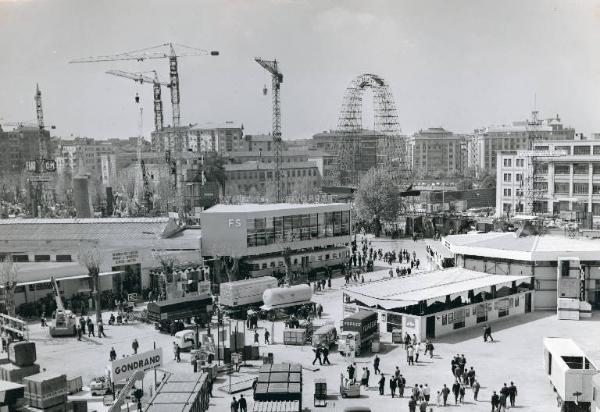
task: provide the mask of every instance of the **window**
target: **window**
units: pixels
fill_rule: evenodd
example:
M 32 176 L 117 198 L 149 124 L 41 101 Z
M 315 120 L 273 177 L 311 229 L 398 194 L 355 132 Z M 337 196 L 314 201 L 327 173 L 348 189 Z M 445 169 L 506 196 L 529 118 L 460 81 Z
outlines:
M 573 193 L 576 194 L 588 194 L 588 183 L 573 183 Z
M 516 166 L 519 167 L 524 167 L 524 159 L 516 159 Z
M 573 173 L 576 175 L 586 175 L 589 173 L 589 169 L 588 164 L 584 163 L 575 163 L 573 166 Z
M 12 261 L 15 262 L 29 262 L 29 256 L 27 255 L 13 255 L 12 257 Z
M 509 158 L 505 158 L 504 160 L 503 158 L 503 163 L 505 167 L 511 167 L 512 161 L 513 160 Z
M 569 183 L 555 183 L 554 186 L 554 192 L 560 194 L 568 194 L 569 192 Z
M 503 181 L 506 182 L 511 182 L 512 180 L 512 175 L 509 173 L 504 173 L 503 177 Z
M 574 146 L 573 149 L 573 154 L 576 155 L 589 155 L 590 153 L 590 146 Z
M 570 166 L 568 165 L 563 165 L 555 165 L 555 175 L 566 175 L 570 174 Z
M 50 260 L 50 255 L 35 255 L 34 257 L 34 261 L 37 262 L 49 262 Z
M 600 146 L 593 146 L 593 154 L 595 155 L 600 154 Z
M 555 150 L 560 151 L 565 151 L 569 156 L 571 153 L 571 147 L 569 146 L 555 146 Z
M 517 173 L 515 176 L 517 182 L 519 182 L 523 180 L 522 178 L 522 174 L 521 173 Z
M 595 194 L 600 194 L 600 184 L 593 184 L 592 187 L 592 193 Z
M 511 189 L 509 188 L 505 188 L 503 191 L 504 196 L 511 196 Z

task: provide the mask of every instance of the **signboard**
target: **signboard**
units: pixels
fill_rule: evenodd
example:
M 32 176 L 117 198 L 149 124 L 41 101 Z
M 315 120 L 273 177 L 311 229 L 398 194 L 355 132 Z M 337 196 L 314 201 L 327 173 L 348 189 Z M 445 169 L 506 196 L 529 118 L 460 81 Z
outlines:
M 406 317 L 406 322 L 405 324 L 406 328 L 410 328 L 414 329 L 415 327 L 415 318 L 410 317 Z
M 123 265 L 139 263 L 139 251 L 135 250 L 128 251 L 118 251 L 112 253 L 112 258 L 113 266 L 119 266 Z
M 158 348 L 153 350 L 148 351 L 111 362 L 110 365 L 111 375 L 113 382 L 119 382 L 127 379 L 137 371 L 146 371 L 157 367 L 162 366 L 162 348 Z

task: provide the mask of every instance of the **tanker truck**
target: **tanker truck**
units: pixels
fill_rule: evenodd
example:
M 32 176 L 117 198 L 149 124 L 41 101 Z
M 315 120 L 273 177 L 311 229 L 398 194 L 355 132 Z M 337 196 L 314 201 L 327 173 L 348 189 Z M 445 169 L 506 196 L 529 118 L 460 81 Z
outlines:
M 313 305 L 311 300 L 312 296 L 312 289 L 307 284 L 302 284 L 289 287 L 283 287 L 271 288 L 264 291 L 263 296 L 263 300 L 264 304 L 261 306 L 261 310 L 267 313 L 267 317 L 272 320 L 276 318 L 276 313 L 282 310 L 288 313 L 293 312 L 298 314 L 300 307 L 307 305 Z

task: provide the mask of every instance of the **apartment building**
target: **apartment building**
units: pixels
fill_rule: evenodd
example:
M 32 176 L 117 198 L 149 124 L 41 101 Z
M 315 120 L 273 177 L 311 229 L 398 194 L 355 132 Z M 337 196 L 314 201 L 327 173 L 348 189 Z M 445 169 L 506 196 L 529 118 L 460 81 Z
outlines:
M 530 157 L 527 151 L 511 151 L 497 153 L 497 193 L 496 214 L 507 216 L 522 213 L 530 213 L 526 208 L 528 198 L 532 196 L 528 188 L 533 186 L 534 210 L 552 215 L 565 211 L 579 210 L 586 212 L 592 212 L 594 216 L 600 216 L 600 141 L 592 140 L 564 140 L 560 141 L 540 141 L 533 144 L 533 149 L 540 152 L 540 156 Z M 532 185 L 527 182 L 531 179 L 532 167 L 528 167 L 530 160 L 535 168 L 535 178 Z
M 440 127 L 421 130 L 409 138 L 408 143 L 408 151 L 412 170 L 417 177 L 450 177 L 463 175 L 467 166 L 467 136 L 457 135 Z

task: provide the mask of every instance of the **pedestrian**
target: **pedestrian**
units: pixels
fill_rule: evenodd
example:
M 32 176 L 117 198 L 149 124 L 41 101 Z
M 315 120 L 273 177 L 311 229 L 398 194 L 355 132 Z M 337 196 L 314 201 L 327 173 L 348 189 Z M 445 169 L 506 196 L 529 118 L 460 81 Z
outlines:
M 460 384 L 457 382 L 459 381 L 455 381 L 452 387 L 452 391 L 455 399 L 455 405 L 458 404 L 458 400 L 460 391 Z
M 42 328 L 47 326 L 45 314 L 45 312 L 43 312 L 40 319 L 41 325 Z
M 243 394 L 241 394 L 240 397 L 239 402 L 238 400 L 239 408 L 240 412 L 247 412 L 247 404 Z
M 398 385 L 399 397 L 402 398 L 404 397 L 404 392 L 406 385 L 406 380 L 401 373 L 398 378 Z
M 321 349 L 318 345 L 316 348 L 313 348 L 313 351 L 315 355 L 315 357 L 312 363 L 313 366 L 318 359 L 320 365 L 322 365 L 321 354 Z
M 82 333 L 82 329 L 81 324 L 77 324 L 76 329 L 77 327 L 76 333 L 77 331 L 78 341 L 81 341 Z
M 396 378 L 392 376 L 390 379 L 389 384 L 391 393 L 391 397 L 394 398 L 397 385 Z
M 238 412 L 238 408 L 239 406 L 238 402 L 234 396 L 233 399 L 230 405 L 230 408 L 231 412 Z
M 430 354 L 430 358 L 434 357 L 433 356 L 434 346 L 432 342 L 430 340 L 428 344 L 429 346 L 429 348 L 428 349 Z
M 132 343 L 133 355 L 137 354 L 137 351 L 139 347 L 139 343 L 138 343 L 137 339 L 134 339 Z
M 379 368 L 380 360 L 380 359 L 377 354 L 374 359 L 373 365 L 374 367 L 374 372 L 375 374 L 379 374 L 380 372 Z
M 424 401 L 422 401 L 419 406 L 419 411 L 422 412 L 427 412 L 427 410 L 428 402 Z
M 111 361 L 113 361 L 117 359 L 116 349 L 115 351 L 114 347 L 111 347 L 111 349 L 109 355 Z
M 437 403 L 437 406 L 442 406 L 442 395 L 441 391 L 437 391 L 437 395 L 436 399 Z
M 265 330 L 264 337 L 265 344 L 269 344 L 270 342 L 269 343 L 269 338 L 270 334 L 268 330 Z
M 91 319 L 88 316 L 86 323 L 87 323 L 88 333 L 88 337 L 92 337 L 91 336 L 95 337 L 94 329 L 94 325 Z
M 497 391 L 493 391 L 493 395 L 491 397 L 491 401 L 490 399 L 491 405 L 491 411 L 493 412 L 497 411 L 497 410 L 499 403 L 499 397 L 496 392 Z
M 494 340 L 491 333 L 491 327 L 489 324 L 484 327 L 484 342 L 487 342 L 488 337 L 491 341 L 495 341 Z
M 459 400 L 461 404 L 463 403 L 465 394 L 465 389 L 464 385 L 460 385 L 459 394 Z
M 102 321 L 101 321 L 99 322 L 98 323 L 98 336 L 99 338 L 106 337 L 105 332 L 104 334 L 104 329 Z
M 174 351 L 175 353 L 175 359 L 177 362 L 178 364 L 181 360 L 180 355 L 181 349 L 179 345 L 175 343 Z
M 424 402 L 425 401 L 424 390 L 423 385 L 421 384 L 418 389 L 418 399 L 420 402 Z
M 379 391 L 380 395 L 384 395 L 385 378 L 383 373 L 380 374 L 380 379 L 378 383 L 379 383 Z
M 193 355 L 191 361 L 191 363 L 193 368 L 193 372 L 196 373 L 197 373 L 197 367 L 198 361 L 196 357 L 196 356 Z
M 443 405 L 446 406 L 447 404 L 447 399 L 450 392 L 450 389 L 445 385 L 447 384 L 443 384 L 442 392 L 443 400 Z
M 322 348 L 323 364 L 331 365 L 331 364 L 328 358 L 329 350 L 330 349 L 326 346 L 323 346 Z
M 354 382 L 355 376 L 356 367 L 355 369 L 355 363 L 351 363 L 347 368 L 349 379 L 350 381 Z
M 368 388 L 368 380 L 367 376 L 368 376 L 366 367 L 363 367 L 361 377 L 361 386 L 366 386 L 364 387 Z
M 507 400 L 507 395 L 503 393 L 501 393 L 499 397 L 498 404 L 498 412 L 506 412 Z
M 415 346 L 415 362 L 419 363 L 418 362 L 419 356 L 421 349 L 421 343 L 419 342 L 417 342 Z
M 259 335 L 257 330 L 255 330 L 254 337 L 254 343 L 259 344 Z
M 477 400 L 478 394 L 480 389 L 480 385 L 478 381 L 475 378 L 474 381 L 472 385 L 471 385 L 473 389 L 474 399 L 476 402 Z
M 414 365 L 414 353 L 415 351 L 413 346 L 411 344 L 408 349 L 408 364 L 410 365 Z
M 416 412 L 416 408 L 417 404 L 415 399 L 413 398 L 415 397 L 411 397 L 411 398 L 408 403 L 409 408 L 409 412 Z
M 509 393 L 508 391 L 510 403 L 511 408 L 514 407 L 515 407 L 515 401 L 517 394 L 517 388 L 515 384 L 514 386 L 514 382 L 511 381 L 509 388 Z
M 476 373 L 473 367 L 471 366 L 469 371 L 467 375 L 469 387 L 470 386 L 472 387 L 475 380 Z
M 427 383 L 426 383 L 424 388 L 423 389 L 423 393 L 425 401 L 429 402 L 430 400 L 430 388 L 429 388 Z
M 396 366 L 396 368 L 394 372 L 394 376 L 397 380 L 399 378 L 400 374 L 400 370 L 398 366 Z
M 79 323 L 81 327 L 82 333 L 82 335 L 85 335 L 86 331 L 85 332 L 86 326 L 86 322 L 82 315 L 82 317 L 79 319 Z

